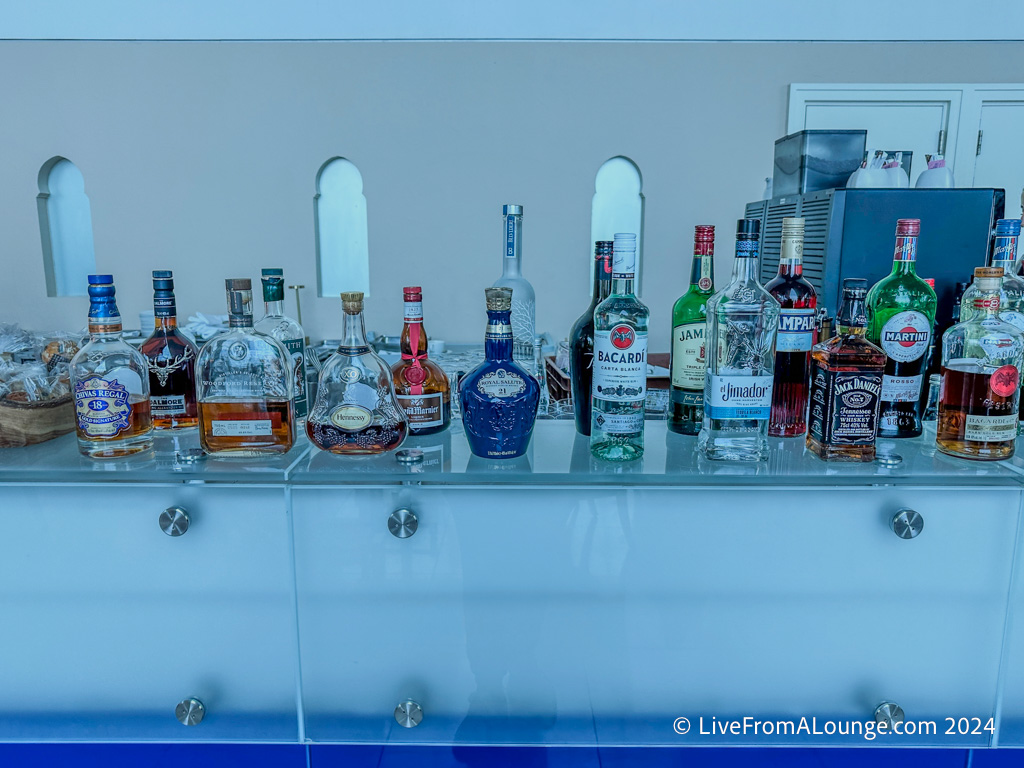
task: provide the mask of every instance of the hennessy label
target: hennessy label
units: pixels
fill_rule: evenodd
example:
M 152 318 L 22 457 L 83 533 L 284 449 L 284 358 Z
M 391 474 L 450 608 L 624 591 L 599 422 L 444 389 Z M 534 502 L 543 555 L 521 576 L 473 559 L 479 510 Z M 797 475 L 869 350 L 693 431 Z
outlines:
M 638 330 L 625 323 L 619 323 L 609 330 L 596 330 L 594 336 L 593 377 L 592 392 L 594 398 L 622 403 L 644 401 L 646 396 L 647 360 L 647 332 Z
M 820 366 L 815 366 L 809 412 L 809 430 L 811 435 L 824 445 L 871 445 L 875 439 L 878 412 L 882 387 L 882 375 L 878 373 L 830 371 Z
M 127 388 L 115 378 L 106 379 L 94 375 L 75 383 L 74 392 L 77 425 L 80 433 L 88 437 L 112 437 L 130 426 L 132 409 Z
M 931 336 L 931 323 L 923 313 L 915 310 L 906 310 L 894 314 L 883 326 L 880 337 L 880 345 L 890 360 L 903 363 L 921 359 L 927 353 Z
M 813 345 L 814 333 L 816 325 L 816 310 L 811 308 L 801 309 L 781 309 L 776 347 L 776 352 L 805 352 L 810 350 Z
M 698 322 L 678 326 L 673 329 L 673 340 L 671 362 L 671 385 L 675 388 L 696 391 L 703 391 L 706 367 L 705 346 L 705 337 L 706 323 Z

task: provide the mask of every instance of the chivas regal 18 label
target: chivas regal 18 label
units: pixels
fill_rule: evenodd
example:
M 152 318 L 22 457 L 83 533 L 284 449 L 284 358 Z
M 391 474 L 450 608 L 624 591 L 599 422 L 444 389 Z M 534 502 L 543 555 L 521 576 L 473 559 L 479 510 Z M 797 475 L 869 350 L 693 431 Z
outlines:
M 75 403 L 77 424 L 81 433 L 88 437 L 112 437 L 130 426 L 131 408 L 128 389 L 115 378 L 105 379 L 99 376 L 91 376 L 75 384 Z
M 619 323 L 609 330 L 595 330 L 592 393 L 595 398 L 622 403 L 644 401 L 646 394 L 647 360 L 647 332 L 637 330 L 627 323 Z

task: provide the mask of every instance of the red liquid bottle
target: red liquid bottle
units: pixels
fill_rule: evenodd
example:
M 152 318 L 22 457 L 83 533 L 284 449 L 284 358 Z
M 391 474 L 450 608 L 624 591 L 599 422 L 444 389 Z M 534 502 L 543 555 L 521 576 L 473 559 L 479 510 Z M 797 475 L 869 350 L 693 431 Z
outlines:
M 816 314 L 817 297 L 813 287 L 802 275 L 804 218 L 783 218 L 779 271 L 778 275 L 764 287 L 782 305 L 776 345 L 776 358 L 771 411 L 768 434 L 772 436 L 787 437 L 805 435 L 807 428 L 806 418 L 809 388 L 810 351 L 815 342 Z

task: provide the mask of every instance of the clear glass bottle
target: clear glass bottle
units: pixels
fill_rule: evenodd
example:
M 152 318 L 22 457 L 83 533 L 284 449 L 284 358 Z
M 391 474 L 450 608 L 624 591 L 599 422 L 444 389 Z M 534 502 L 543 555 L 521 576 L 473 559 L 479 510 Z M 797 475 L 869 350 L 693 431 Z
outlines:
M 492 287 L 507 287 L 513 290 L 511 317 L 513 337 L 513 358 L 528 370 L 533 368 L 533 340 L 536 334 L 535 327 L 535 293 L 531 283 L 522 276 L 522 243 L 523 205 L 507 204 L 503 206 L 503 233 L 504 239 L 503 262 L 503 271 L 501 277 L 495 281 Z
M 703 423 L 703 398 L 706 367 L 706 351 L 707 301 L 713 294 L 714 225 L 696 225 L 693 256 L 689 289 L 674 303 L 672 321 L 670 399 L 667 424 L 669 431 L 697 436 Z
M 447 430 L 451 417 L 450 381 L 444 371 L 428 357 L 428 339 L 423 323 L 422 289 L 418 286 L 408 286 L 403 289 L 404 311 L 404 325 L 400 341 L 401 359 L 392 365 L 391 369 L 397 400 L 408 418 L 410 435 L 428 435 Z
M 943 339 L 943 373 L 939 400 L 936 445 L 941 452 L 958 457 L 985 460 L 1007 459 L 1013 455 L 1016 442 L 1021 369 L 1024 364 L 1024 337 L 1018 329 L 999 318 L 1002 268 L 975 268 L 975 283 L 979 290 L 973 318 L 948 330 Z
M 594 332 L 594 312 L 599 304 L 609 295 L 611 284 L 613 241 L 595 241 L 592 296 L 591 304 L 577 320 L 571 329 L 569 337 L 571 360 L 569 369 L 575 422 L 577 431 L 581 434 L 589 437 L 591 429 L 591 394 L 593 370 Z
M 200 351 L 197 362 L 197 398 L 199 402 L 200 439 L 203 449 L 210 454 L 239 457 L 273 455 L 288 452 L 295 439 L 294 411 L 292 402 L 294 374 L 292 356 L 278 340 L 255 329 L 253 323 L 251 279 L 227 279 L 226 285 L 230 329 L 207 342 Z
M 781 305 L 777 343 L 769 435 L 777 437 L 789 437 L 805 435 L 811 364 L 811 349 L 815 342 L 817 297 L 813 287 L 803 276 L 802 258 L 805 219 L 783 217 L 779 270 L 777 276 L 764 287 Z
M 293 402 L 296 424 L 301 428 L 305 421 L 308 411 L 305 335 L 300 323 L 284 314 L 284 287 L 283 270 L 279 268 L 262 269 L 262 286 L 265 305 L 265 316 L 253 326 L 259 332 L 271 336 L 281 342 L 290 355 L 293 381 Z
M 354 455 L 381 454 L 398 448 L 409 434 L 408 419 L 398 404 L 390 367 L 372 350 L 366 339 L 362 292 L 343 292 L 341 296 L 343 311 L 342 341 L 337 350 L 325 363 L 320 374 L 315 400 L 308 417 L 306 427 L 307 436 L 319 449 L 337 454 Z
M 597 458 L 610 461 L 630 461 L 642 457 L 644 450 L 644 426 L 646 391 L 649 309 L 635 296 L 633 285 L 636 268 L 636 234 L 618 232 L 614 237 L 612 286 L 609 297 L 596 307 L 594 323 L 594 362 L 592 388 L 592 420 L 590 442 L 591 452 Z
M 768 456 L 767 434 L 773 388 L 776 336 L 781 308 L 777 300 L 768 293 L 758 281 L 760 220 L 740 219 L 737 226 L 736 256 L 730 282 L 708 301 L 707 362 L 704 402 L 704 420 L 698 440 L 698 447 L 709 460 L 764 461 Z
M 512 459 L 523 456 L 527 452 L 538 411 L 540 387 L 536 379 L 512 359 L 513 336 L 510 321 L 513 291 L 506 287 L 485 289 L 488 322 L 485 337 L 485 360 L 462 378 L 458 389 L 464 429 L 470 449 L 475 456 L 487 459 Z
M 843 303 L 838 318 L 838 335 L 813 347 L 808 430 L 806 440 L 807 449 L 825 461 L 869 462 L 874 460 L 879 400 L 886 357 L 883 351 L 865 338 L 866 314 L 865 306 L 866 280 L 848 277 L 843 283 Z
M 192 429 L 198 425 L 198 409 L 195 391 L 195 366 L 199 348 L 177 328 L 176 305 L 172 272 L 167 270 L 153 271 L 155 328 L 152 334 L 139 348 L 148 361 L 152 418 L 155 429 Z
M 70 383 L 74 398 L 79 449 L 83 455 L 97 459 L 120 458 L 151 449 L 153 444 L 148 363 L 143 354 L 121 339 L 122 323 L 115 300 L 115 291 L 112 275 L 88 275 L 90 340 L 75 354 L 70 363 Z

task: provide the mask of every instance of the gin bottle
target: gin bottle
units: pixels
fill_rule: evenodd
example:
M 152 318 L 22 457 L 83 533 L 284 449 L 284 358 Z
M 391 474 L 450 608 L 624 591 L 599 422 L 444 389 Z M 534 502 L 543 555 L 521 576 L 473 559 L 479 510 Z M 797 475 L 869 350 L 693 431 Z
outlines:
M 294 443 L 293 370 L 291 355 L 277 339 L 253 329 L 251 279 L 229 279 L 225 282 L 229 315 L 229 329 L 207 342 L 200 351 L 196 364 L 201 446 L 207 453 L 239 457 L 273 455 L 287 452 Z
M 760 220 L 740 219 L 737 226 L 736 256 L 730 282 L 708 301 L 707 358 L 704 401 L 704 419 L 697 445 L 709 460 L 763 461 L 768 457 L 767 433 L 772 399 L 775 358 L 775 344 L 781 307 L 758 281 L 758 259 Z
M 90 458 L 119 458 L 151 449 L 153 444 L 148 363 L 143 355 L 122 339 L 121 319 L 115 300 L 115 289 L 111 275 L 89 275 L 88 290 L 90 299 L 89 320 L 89 342 L 75 354 L 70 363 L 70 382 L 74 400 L 79 451 Z
M 528 369 L 533 366 L 533 343 L 535 335 L 535 293 L 531 283 L 522 276 L 522 231 L 523 205 L 507 204 L 503 206 L 503 231 L 504 243 L 502 276 L 491 287 L 506 287 L 512 289 L 511 322 L 513 338 L 513 358 Z
M 610 296 L 596 307 L 594 321 L 594 361 L 592 387 L 592 419 L 590 445 L 592 454 L 598 458 L 611 461 L 627 461 L 640 458 L 644 450 L 644 418 L 646 391 L 649 310 L 633 293 L 636 256 L 636 235 L 619 233 L 614 237 L 612 286 Z
M 337 454 L 381 454 L 398 448 L 409 434 L 409 423 L 397 400 L 390 367 L 371 349 L 366 339 L 362 292 L 345 292 L 341 294 L 344 321 L 341 344 L 324 365 L 320 374 L 314 403 L 307 420 L 306 429 L 308 438 L 321 450 Z
M 284 287 L 283 270 L 279 268 L 262 269 L 262 283 L 265 306 L 265 315 L 255 326 L 256 330 L 271 336 L 281 342 L 290 355 L 294 391 L 293 400 L 295 421 L 301 427 L 305 420 L 308 410 L 305 340 L 305 333 L 298 322 L 284 314 Z
M 491 459 L 510 459 L 522 456 L 528 448 L 538 409 L 540 390 L 537 380 L 512 359 L 513 332 L 510 323 L 513 290 L 503 287 L 485 289 L 488 320 L 485 338 L 485 360 L 462 379 L 459 389 L 459 398 L 465 432 L 470 449 L 476 456 Z

